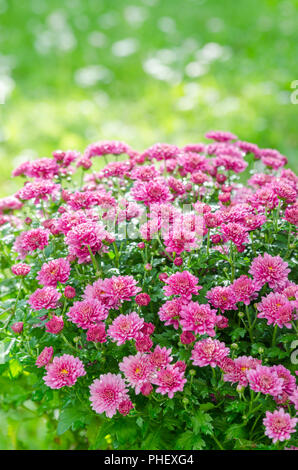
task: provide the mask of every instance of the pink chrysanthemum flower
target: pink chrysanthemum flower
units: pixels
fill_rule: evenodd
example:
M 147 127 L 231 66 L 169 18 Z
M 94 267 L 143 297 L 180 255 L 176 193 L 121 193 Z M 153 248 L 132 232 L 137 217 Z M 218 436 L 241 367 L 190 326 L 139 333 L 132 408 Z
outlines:
M 279 441 L 284 441 L 290 439 L 292 433 L 294 433 L 298 419 L 296 418 L 291 418 L 290 414 L 285 412 L 283 408 L 278 409 L 280 410 L 276 410 L 272 413 L 268 411 L 266 413 L 266 418 L 264 418 L 263 423 L 266 428 L 265 433 L 269 438 L 273 440 L 273 444 Z
M 173 365 L 169 365 L 157 372 L 157 377 L 152 382 L 159 387 L 155 391 L 163 395 L 167 394 L 169 398 L 173 398 L 175 392 L 179 391 L 183 391 L 184 385 L 187 381 L 184 377 L 184 372 L 181 372 L 178 367 L 174 367 Z
M 69 254 L 77 256 L 79 264 L 89 262 L 91 261 L 90 249 L 93 254 L 95 254 L 101 251 L 105 251 L 104 242 L 109 242 L 111 241 L 108 234 L 104 228 L 102 224 L 91 222 L 86 222 L 75 226 L 68 232 L 66 236 L 65 241 L 69 248 Z
M 117 309 L 122 301 L 130 301 L 132 297 L 139 293 L 141 289 L 137 285 L 137 281 L 131 276 L 112 276 L 111 278 L 107 278 L 103 280 L 100 279 L 94 282 L 93 285 L 89 285 L 86 287 L 84 297 L 87 298 L 95 298 L 99 300 L 110 308 Z
M 224 358 L 222 362 L 221 360 L 220 366 L 224 373 L 223 380 L 229 382 L 238 383 L 240 387 L 245 387 L 248 385 L 247 372 L 252 369 L 254 369 L 259 365 L 261 365 L 261 360 L 256 359 L 250 356 L 241 356 L 233 360 L 228 358 Z
M 237 246 L 235 247 L 240 247 L 244 244 L 248 243 L 248 236 L 246 227 L 237 223 L 231 223 L 225 224 L 221 225 L 221 226 L 220 230 L 223 236 L 224 242 L 231 241 Z
M 67 282 L 70 274 L 70 264 L 68 260 L 64 258 L 59 258 L 44 264 L 39 272 L 38 271 L 37 278 L 39 283 L 45 286 L 50 286 L 57 287 L 58 282 L 63 283 Z
M 31 268 L 28 264 L 24 263 L 20 263 L 13 265 L 11 268 L 12 273 L 16 275 L 17 276 L 25 276 L 30 272 Z
M 159 317 L 161 321 L 165 322 L 165 325 L 173 325 L 175 329 L 179 329 L 179 322 L 181 309 L 183 304 L 180 298 L 175 298 L 172 300 L 166 301 L 163 305 L 158 312 Z
M 276 293 L 271 293 L 265 297 L 262 297 L 261 302 L 257 304 L 257 308 L 259 312 L 257 315 L 258 318 L 266 318 L 268 324 L 278 325 L 281 329 L 284 326 L 288 328 L 292 328 L 291 322 L 293 318 L 293 306 L 286 296 L 282 294 Z
M 58 301 L 62 295 L 55 288 L 51 287 L 44 287 L 43 289 L 38 289 L 29 297 L 28 302 L 31 307 L 35 310 L 48 309 L 56 309 Z
M 108 330 L 108 334 L 117 344 L 119 346 L 123 344 L 127 341 L 133 339 L 138 339 L 140 336 L 140 331 L 143 327 L 144 321 L 135 311 L 127 315 L 122 315 L 122 314 L 115 318 L 113 322 L 110 326 Z
M 71 286 L 66 286 L 64 290 L 64 296 L 69 299 L 71 299 L 75 297 L 76 296 L 76 292 L 75 288 L 74 288 Z
M 91 158 L 95 156 L 99 156 L 111 154 L 116 155 L 127 153 L 131 150 L 129 146 L 125 143 L 120 141 L 101 141 L 90 144 L 86 149 L 84 153 L 84 157 Z
M 11 328 L 14 333 L 19 334 L 23 331 L 23 329 L 24 323 L 22 322 L 16 322 L 10 326 L 12 327 Z
M 64 324 L 63 317 L 61 316 L 52 315 L 54 316 L 45 324 L 45 328 L 47 332 L 54 334 L 58 334 L 64 328 Z
M 159 161 L 161 160 L 165 160 L 174 158 L 178 155 L 179 151 L 179 148 L 174 145 L 163 143 L 157 143 L 152 146 L 144 151 L 142 155 L 150 160 L 155 159 Z
M 232 140 L 236 140 L 237 138 L 237 136 L 229 132 L 223 131 L 209 131 L 209 132 L 205 134 L 205 136 L 207 139 L 211 139 L 216 141 L 219 142 L 228 142 Z
M 187 271 L 182 272 L 178 272 L 170 276 L 164 281 L 167 285 L 163 287 L 166 296 L 178 295 L 186 299 L 190 299 L 192 294 L 197 295 L 199 290 L 203 287 L 197 285 L 199 281 L 198 278 Z
M 108 311 L 104 304 L 97 300 L 93 299 L 87 299 L 89 300 L 79 301 L 75 302 L 68 312 L 66 314 L 70 321 L 83 329 L 87 329 L 107 318 L 108 314 Z
M 268 282 L 269 287 L 275 290 L 281 290 L 286 287 L 288 280 L 288 275 L 290 271 L 288 267 L 288 263 L 283 261 L 281 257 L 277 256 L 273 257 L 267 253 L 264 253 L 264 256 L 260 255 L 254 259 L 251 265 L 249 272 L 252 275 L 256 285 L 259 289 Z
M 147 206 L 151 204 L 158 203 L 162 203 L 171 200 L 171 195 L 169 189 L 166 185 L 156 181 L 142 182 L 137 181 L 131 190 L 131 194 L 136 201 L 141 201 Z
M 59 357 L 57 355 L 53 360 L 53 362 L 47 366 L 47 375 L 43 378 L 46 385 L 53 389 L 59 389 L 65 386 L 73 386 L 76 382 L 79 377 L 86 375 L 83 363 L 80 359 L 68 354 L 65 354 Z
M 36 364 L 38 368 L 40 368 L 49 364 L 52 358 L 53 354 L 53 347 L 51 346 L 49 347 L 45 347 L 41 353 L 39 355 L 35 363 Z
M 149 358 L 149 362 L 158 370 L 167 366 L 173 359 L 171 355 L 172 351 L 172 349 L 171 348 L 167 349 L 166 347 L 162 347 L 162 348 L 158 345 L 157 345 L 152 353 L 150 353 Z
M 134 408 L 133 404 L 130 399 L 125 399 L 119 404 L 118 409 L 119 413 L 125 416 L 129 414 L 130 410 Z
M 28 253 L 31 253 L 37 249 L 42 250 L 48 245 L 49 241 L 49 231 L 38 228 L 27 231 L 23 232 L 16 238 L 14 245 L 14 250 L 19 253 L 19 258 L 24 259 Z
M 60 189 L 60 185 L 54 183 L 50 181 L 44 180 L 39 180 L 39 179 L 32 182 L 27 182 L 17 193 L 17 197 L 22 201 L 33 199 L 35 204 L 39 203 L 41 199 L 42 200 L 47 200 L 50 195 L 51 195 L 53 199 Z
M 212 367 L 215 367 L 220 364 L 220 361 L 229 354 L 229 348 L 225 347 L 225 344 L 215 339 L 208 338 L 198 342 L 196 342 L 192 351 L 191 359 L 196 366 L 203 367 L 209 365 Z
M 104 323 L 98 323 L 100 324 L 93 325 L 88 328 L 87 333 L 87 341 L 91 341 L 96 343 L 98 342 L 102 343 L 106 342 L 106 336 L 105 327 Z
M 230 310 L 237 310 L 236 301 L 236 297 L 233 290 L 231 286 L 224 287 L 216 286 L 206 293 L 206 297 L 212 305 L 216 308 L 220 309 L 221 311 Z
M 21 209 L 23 206 L 22 202 L 14 196 L 10 196 L 0 199 L 0 211 L 12 211 L 17 209 Z
M 143 336 L 137 339 L 135 343 L 136 350 L 143 353 L 149 352 L 153 345 L 153 343 L 149 335 L 143 335 Z
M 151 382 L 154 374 L 154 366 L 150 362 L 148 356 L 142 353 L 138 352 L 135 356 L 124 357 L 122 362 L 119 365 L 119 369 L 124 373 L 126 380 L 129 384 L 129 385 L 135 389 L 135 393 L 138 394 L 140 393 L 142 386 L 148 382 Z
M 295 410 L 298 411 L 298 387 L 296 387 L 292 394 L 289 397 L 290 402 L 294 404 Z M 298 375 L 297 372 L 296 370 L 296 374 Z
M 277 196 L 271 188 L 267 187 L 262 187 L 253 194 L 252 196 L 248 197 L 247 202 L 252 205 L 251 206 L 259 211 L 263 211 L 263 212 L 272 210 L 278 206 L 279 201 Z
M 139 293 L 135 298 L 136 303 L 140 306 L 146 306 L 150 303 L 151 299 L 149 295 L 146 293 Z
M 285 211 L 285 220 L 286 220 L 290 223 L 296 226 L 298 226 L 298 204 L 296 204 L 292 206 L 288 206 Z
M 246 305 L 250 305 L 251 301 L 257 297 L 257 290 L 253 280 L 247 276 L 243 275 L 239 277 L 239 278 L 235 280 L 231 286 L 235 295 L 236 299 L 236 302 L 242 302 Z
M 297 192 L 292 185 L 285 181 L 286 180 L 279 179 L 274 182 L 273 190 L 278 197 L 288 204 L 291 204 L 296 202 L 297 196 Z
M 209 304 L 199 304 L 198 302 L 194 302 L 190 301 L 187 305 L 183 306 L 180 315 L 182 320 L 180 321 L 183 331 L 192 331 L 196 333 L 201 335 L 206 334 L 212 337 L 215 336 L 216 313 L 216 309 L 211 309 Z
M 272 366 L 272 369 L 277 373 L 278 377 L 283 379 L 283 390 L 287 395 L 291 395 L 295 390 L 296 386 L 296 381 L 295 377 L 291 374 L 289 370 L 280 364 L 278 365 Z
M 106 416 L 110 418 L 116 413 L 119 406 L 123 401 L 129 398 L 127 394 L 128 390 L 124 381 L 120 374 L 117 375 L 109 373 L 100 376 L 99 379 L 95 379 L 90 386 L 90 396 L 91 406 L 94 411 L 100 414 L 105 412 Z
M 247 372 L 247 376 L 250 388 L 256 392 L 260 392 L 264 394 L 269 394 L 273 396 L 276 396 L 282 393 L 283 383 L 283 379 L 279 378 L 276 371 L 270 367 L 266 366 L 258 365 L 255 370 L 250 370 Z

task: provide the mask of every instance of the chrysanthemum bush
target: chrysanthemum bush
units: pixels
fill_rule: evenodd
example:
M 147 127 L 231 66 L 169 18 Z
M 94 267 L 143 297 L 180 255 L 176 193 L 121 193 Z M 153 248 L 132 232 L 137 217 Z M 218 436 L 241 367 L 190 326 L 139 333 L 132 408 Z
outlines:
M 17 193 L 0 201 L 2 287 L 1 292 L 1 374 L 12 381 L 16 370 L 31 379 L 32 388 L 18 396 L 17 403 L 30 399 L 39 415 L 46 414 L 59 435 L 70 429 L 73 434 L 73 448 L 116 449 L 268 449 L 298 448 L 296 428 L 298 403 L 297 378 L 297 315 L 298 293 L 295 247 L 298 220 L 297 177 L 286 165 L 288 160 L 275 149 L 262 149 L 227 132 L 209 132 L 205 143 L 190 144 L 182 148 L 166 144 L 156 144 L 140 153 L 122 142 L 108 141 L 92 143 L 82 154 L 77 151 L 54 151 L 52 157 L 22 163 L 13 173 L 13 177 L 23 177 L 26 181 Z M 96 161 L 102 162 L 102 169 L 95 172 Z M 10 396 L 3 396 L 2 403 L 10 403 Z

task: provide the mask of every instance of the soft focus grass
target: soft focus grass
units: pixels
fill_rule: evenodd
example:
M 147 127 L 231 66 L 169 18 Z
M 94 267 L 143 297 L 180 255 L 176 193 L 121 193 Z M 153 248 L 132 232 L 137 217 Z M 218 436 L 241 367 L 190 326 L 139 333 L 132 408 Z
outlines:
M 297 171 L 297 118 L 298 106 L 291 103 L 291 83 L 297 79 L 298 19 L 298 0 L 292 0 L 173 0 L 58 0 L 29 0 L 22 2 L 15 0 L 0 0 L 0 91 L 6 90 L 5 104 L 0 104 L 0 196 L 12 193 L 21 183 L 10 179 L 11 169 L 24 160 L 50 155 L 57 148 L 83 150 L 90 142 L 100 139 L 121 139 L 140 150 L 158 141 L 181 145 L 202 140 L 204 133 L 211 129 L 231 130 L 242 139 L 255 142 L 262 147 L 277 148 L 289 158 L 290 167 Z M 29 410 L 8 404 L 0 413 L 0 449 L 15 449 L 70 448 L 71 440 L 68 436 L 56 439 L 53 430 L 49 431 L 46 417 L 36 417 L 33 403 L 28 401 Z M 31 389 L 29 378 L 16 378 L 1 384 L 3 397 Z

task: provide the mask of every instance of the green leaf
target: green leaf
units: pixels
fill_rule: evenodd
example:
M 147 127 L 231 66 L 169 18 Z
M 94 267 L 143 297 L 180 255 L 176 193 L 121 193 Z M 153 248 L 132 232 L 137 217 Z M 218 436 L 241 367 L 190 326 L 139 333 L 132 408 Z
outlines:
M 202 433 L 205 434 L 212 434 L 213 428 L 212 423 L 211 425 L 212 419 L 212 417 L 207 413 L 200 409 L 191 419 L 192 424 L 193 428 L 193 432 L 196 434 Z
M 69 407 L 62 410 L 59 416 L 57 431 L 57 434 L 60 435 L 67 431 L 72 425 L 78 423 L 76 422 L 86 423 L 90 415 L 87 411 L 86 409 L 82 409 L 72 408 Z

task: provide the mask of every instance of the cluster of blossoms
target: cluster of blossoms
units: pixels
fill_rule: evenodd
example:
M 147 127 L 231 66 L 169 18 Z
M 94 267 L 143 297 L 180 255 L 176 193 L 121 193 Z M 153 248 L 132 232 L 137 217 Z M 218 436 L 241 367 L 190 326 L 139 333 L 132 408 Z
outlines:
M 193 396 L 197 407 L 195 380 L 208 374 L 225 387 L 235 387 L 239 400 L 246 402 L 245 393 L 263 397 L 268 407 L 263 422 L 265 433 L 273 442 L 289 440 L 295 431 L 298 403 L 295 370 L 270 360 L 277 357 L 283 343 L 276 340 L 283 331 L 297 333 L 298 286 L 294 280 L 291 258 L 298 221 L 298 178 L 291 170 L 283 168 L 288 159 L 277 151 L 239 140 L 229 132 L 212 131 L 205 136 L 214 142 L 190 144 L 182 148 L 166 144 L 155 144 L 140 154 L 122 141 L 102 141 L 89 145 L 83 154 L 72 150 L 54 152 L 53 157 L 22 163 L 12 174 L 26 178 L 24 186 L 14 195 L 0 200 L 0 226 L 9 231 L 11 252 L 9 262 L 18 290 L 16 304 L 7 324 L 9 331 L 28 342 L 33 332 L 39 331 L 40 347 L 31 349 L 32 360 L 45 385 L 53 389 L 80 387 L 85 398 L 87 393 L 93 411 L 111 418 L 117 413 L 133 416 L 145 402 Z M 253 162 L 263 166 L 263 173 L 252 170 L 247 186 L 240 185 L 237 175 L 250 168 Z M 280 232 L 287 243 L 283 253 L 275 251 Z M 100 171 L 92 171 L 98 157 L 103 160 Z M 25 299 L 23 316 L 17 308 L 20 299 Z M 266 358 L 262 356 L 266 347 L 272 347 L 273 353 Z M 75 183 L 71 176 L 77 172 L 81 177 L 81 183 Z M 231 340 L 245 337 L 242 347 Z M 113 155 L 116 161 L 108 162 L 108 155 Z M 215 399 L 219 401 L 220 387 Z

